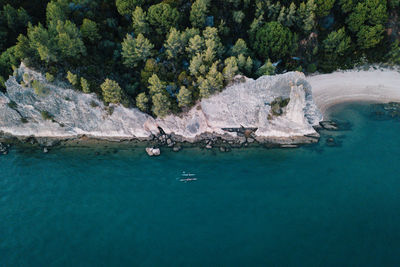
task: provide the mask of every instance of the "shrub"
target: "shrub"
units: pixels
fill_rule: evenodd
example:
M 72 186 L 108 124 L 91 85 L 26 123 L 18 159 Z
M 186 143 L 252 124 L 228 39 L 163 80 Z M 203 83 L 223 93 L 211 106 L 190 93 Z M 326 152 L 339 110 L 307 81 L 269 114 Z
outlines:
M 12 109 L 16 109 L 17 107 L 17 103 L 16 102 L 11 100 L 8 104 L 7 102 L 8 107 L 10 107 Z
M 88 94 L 89 92 L 90 94 L 90 87 L 88 82 L 85 78 L 81 77 L 81 87 L 83 92 Z
M 32 86 L 34 90 L 37 95 L 42 96 L 47 95 L 49 93 L 49 89 L 39 81 L 35 80 L 32 82 Z
M 122 100 L 122 90 L 118 83 L 112 80 L 108 79 L 106 79 L 104 83 L 101 86 L 101 87 L 103 94 L 103 98 L 105 102 L 109 103 L 113 103 L 117 104 L 121 102 Z
M 317 68 L 315 64 L 313 63 L 312 63 L 308 65 L 307 68 L 307 72 L 309 73 L 313 73 L 317 71 Z
M 45 76 L 47 81 L 51 83 L 52 82 L 54 82 L 55 78 L 53 75 L 48 72 L 45 74 Z
M 70 83 L 72 85 L 75 87 L 78 86 L 78 77 L 77 75 L 72 73 L 73 72 L 68 71 L 67 74 L 67 79 Z
M 90 106 L 93 108 L 97 107 L 100 105 L 98 103 L 93 100 L 90 102 Z
M 53 115 L 52 115 L 47 111 L 43 110 L 45 111 L 41 111 L 41 115 L 44 120 L 51 120 L 53 119 Z

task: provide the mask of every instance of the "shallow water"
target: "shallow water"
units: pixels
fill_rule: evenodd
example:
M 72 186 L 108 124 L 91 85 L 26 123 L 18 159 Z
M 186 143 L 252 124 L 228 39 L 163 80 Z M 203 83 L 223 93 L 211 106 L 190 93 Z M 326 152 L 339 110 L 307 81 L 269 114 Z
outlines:
M 336 106 L 331 117 L 350 123 L 351 127 L 345 131 L 325 133 L 319 144 L 295 149 L 266 149 L 262 148 L 238 150 L 226 154 L 198 149 L 187 149 L 177 153 L 164 151 L 160 158 L 148 158 L 142 149 L 117 150 L 64 148 L 52 150 L 48 155 L 36 150 L 13 149 L 9 155 L 0 157 L 0 266 L 206 266 L 210 265 L 239 266 L 344 266 L 397 266 L 400 262 L 400 120 L 370 116 L 371 106 L 365 105 Z M 179 181 L 181 171 L 196 173 L 198 181 L 184 183 Z M 333 135 L 338 146 L 327 146 L 325 140 Z

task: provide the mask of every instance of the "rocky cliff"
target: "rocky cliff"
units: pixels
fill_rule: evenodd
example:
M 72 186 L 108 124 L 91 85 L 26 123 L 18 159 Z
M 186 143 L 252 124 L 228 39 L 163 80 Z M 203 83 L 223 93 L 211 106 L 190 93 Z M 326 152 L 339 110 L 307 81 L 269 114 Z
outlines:
M 323 118 L 313 101 L 310 85 L 305 80 L 304 73 L 292 72 L 280 75 L 262 77 L 256 80 L 242 78 L 242 81 L 228 87 L 223 91 L 198 103 L 187 113 L 178 115 L 170 115 L 164 118 L 155 119 L 134 108 L 126 108 L 120 105 L 112 105 L 113 113 L 100 101 L 95 94 L 84 94 L 75 90 L 69 89 L 63 84 L 49 84 L 42 75 L 21 65 L 16 74 L 6 82 L 7 93 L 0 93 L 0 131 L 5 135 L 24 137 L 32 136 L 37 137 L 76 138 L 84 135 L 95 138 L 116 140 L 127 139 L 151 139 L 162 131 L 173 136 L 181 141 L 193 142 L 210 136 L 217 136 L 227 139 L 234 139 L 238 137 L 238 133 L 244 130 L 250 131 L 253 137 L 261 142 L 292 143 L 303 142 L 305 137 L 319 136 L 312 126 L 317 124 Z M 31 86 L 20 86 L 25 73 L 32 79 L 39 81 L 46 89 L 44 93 L 35 92 Z

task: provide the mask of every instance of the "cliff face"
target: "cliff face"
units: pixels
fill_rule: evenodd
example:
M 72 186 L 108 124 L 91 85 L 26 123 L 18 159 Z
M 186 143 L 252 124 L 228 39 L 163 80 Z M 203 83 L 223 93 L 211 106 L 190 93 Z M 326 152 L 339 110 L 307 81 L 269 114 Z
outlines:
M 7 90 L 6 94 L 0 93 L 0 130 L 5 134 L 16 136 L 54 137 L 61 138 L 73 138 L 82 135 L 106 139 L 118 139 L 149 138 L 159 133 L 159 126 L 166 134 L 173 134 L 183 140 L 194 141 L 201 139 L 205 135 L 211 134 L 235 139 L 236 133 L 234 129 L 249 128 L 253 129 L 256 138 L 260 141 L 267 141 L 286 142 L 309 135 L 318 135 L 312 126 L 318 123 L 323 118 L 312 100 L 311 89 L 302 73 L 294 72 L 273 76 L 264 76 L 257 80 L 247 79 L 243 82 L 228 87 L 222 92 L 202 101 L 193 107 L 188 113 L 179 115 L 170 115 L 162 119 L 154 119 L 150 116 L 141 112 L 137 109 L 129 109 L 118 105 L 112 106 L 114 110 L 111 114 L 99 99 L 93 94 L 85 94 L 66 88 L 61 84 L 54 85 L 47 83 L 43 76 L 21 65 L 16 76 L 11 78 L 6 82 Z M 36 94 L 31 87 L 23 87 L 17 82 L 27 72 L 31 78 L 39 81 L 48 88 L 48 93 L 41 95 Z M 52 118 L 44 119 L 44 112 Z

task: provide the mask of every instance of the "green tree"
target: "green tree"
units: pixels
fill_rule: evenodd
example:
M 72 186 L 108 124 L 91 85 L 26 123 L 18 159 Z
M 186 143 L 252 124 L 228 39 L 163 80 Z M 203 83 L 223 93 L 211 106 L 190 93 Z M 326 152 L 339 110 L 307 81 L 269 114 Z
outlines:
M 87 40 L 91 43 L 94 43 L 100 40 L 101 36 L 99 35 L 98 30 L 97 23 L 91 20 L 85 18 L 81 26 L 80 30 L 83 38 Z
M 203 60 L 203 56 L 202 55 L 198 53 L 191 59 L 189 68 L 191 75 L 197 77 L 201 75 L 206 73 L 207 69 L 207 67 L 204 62 Z
M 263 66 L 262 66 L 257 70 L 256 74 L 257 76 L 270 75 L 274 75 L 276 70 L 276 68 L 269 59 L 268 59 Z
M 151 51 L 154 47 L 147 38 L 144 37 L 143 34 L 139 34 L 135 39 L 130 35 L 128 33 L 122 44 L 122 51 L 123 63 L 128 67 L 132 68 L 136 67 L 141 63 L 145 61 L 150 57 L 152 53 Z
M 195 35 L 194 37 L 190 38 L 188 46 L 186 47 L 186 51 L 192 56 L 202 52 L 204 48 L 205 45 L 204 40 L 200 35 Z
M 45 76 L 47 81 L 51 83 L 52 82 L 54 82 L 55 78 L 53 75 L 48 72 L 46 72 Z
M 203 31 L 203 35 L 206 42 L 206 47 L 207 45 L 207 40 L 214 42 L 213 47 L 216 53 L 217 57 L 220 57 L 225 51 L 218 33 L 218 29 L 214 27 L 205 27 L 207 28 Z M 208 43 L 211 44 L 211 42 Z
M 316 0 L 317 10 L 317 15 L 320 17 L 326 17 L 324 16 L 330 15 L 329 14 L 335 3 L 335 0 Z
M 208 10 L 209 0 L 196 0 L 192 5 L 190 15 L 190 21 L 192 26 L 196 28 L 203 28 L 205 25 Z
M 178 95 L 177 93 L 177 98 L 179 107 L 186 107 L 190 105 L 191 105 L 192 101 L 192 92 L 189 90 L 184 86 L 183 85 L 180 89 Z
M 151 26 L 155 29 L 157 34 L 163 35 L 167 33 L 171 27 L 177 27 L 177 25 L 180 15 L 176 8 L 172 8 L 169 4 L 163 3 L 158 3 L 160 4 L 153 5 L 149 8 L 147 14 L 148 20 Z
M 60 52 L 61 58 L 66 60 L 71 59 L 79 59 L 80 56 L 86 55 L 86 48 L 81 38 L 80 32 L 78 28 L 77 28 L 75 24 L 68 20 L 64 22 L 58 21 L 56 25 L 52 23 L 50 25 L 50 31 L 52 31 L 51 27 L 55 27 L 57 32 L 56 40 L 58 48 Z
M 230 81 L 234 78 L 235 75 L 237 75 L 239 69 L 238 66 L 237 60 L 235 57 L 232 57 L 225 59 L 225 66 L 223 70 L 223 75 L 226 81 L 227 79 L 228 83 Z
M 224 78 L 221 72 L 218 71 L 218 67 L 219 61 L 215 62 L 214 62 L 210 68 L 208 73 L 206 76 L 206 78 L 210 87 L 212 92 L 215 92 L 221 90 L 223 86 Z
M 152 96 L 158 93 L 162 94 L 165 93 L 165 88 L 166 88 L 165 84 L 161 81 L 157 75 L 158 74 L 153 74 L 149 79 L 148 81 L 149 85 L 149 91 Z
M 251 57 L 249 57 L 251 56 L 247 57 L 245 68 L 245 70 L 247 74 L 251 74 L 253 69 L 253 61 Z
M 323 48 L 325 53 L 332 55 L 334 55 L 335 61 L 338 56 L 344 56 L 349 49 L 350 49 L 351 43 L 351 39 L 350 37 L 346 35 L 345 29 L 344 27 L 336 31 L 331 32 L 323 42 Z
M 88 94 L 92 91 L 90 91 L 90 86 L 88 82 L 85 78 L 81 77 L 80 83 L 81 85 L 82 91 L 87 94 Z
M 166 50 L 167 57 L 170 59 L 176 58 L 181 55 L 184 49 L 184 41 L 181 37 L 181 33 L 174 28 L 171 28 L 169 35 L 164 46 Z
M 234 46 L 232 47 L 231 51 L 231 55 L 234 56 L 239 56 L 237 55 L 243 54 L 244 56 L 248 55 L 248 48 L 246 43 L 243 39 L 239 38 L 236 42 Z
M 232 16 L 233 14 L 232 18 L 233 16 L 233 21 L 238 24 L 241 24 L 243 21 L 245 17 L 245 13 L 243 11 L 239 10 L 240 11 L 233 11 Z
M 157 93 L 152 96 L 153 107 L 152 108 L 153 113 L 158 117 L 164 117 L 169 114 L 171 103 L 167 95 L 162 93 Z
M 51 1 L 47 4 L 46 13 L 47 23 L 53 22 L 57 23 L 59 21 L 63 21 L 67 20 L 70 13 L 69 2 L 68 0 L 54 0 L 56 1 Z
M 331 71 L 339 66 L 347 59 L 347 55 L 349 54 L 351 46 L 351 39 L 346 33 L 344 27 L 336 31 L 331 32 L 323 42 L 322 46 L 324 54 L 322 62 L 320 64 L 321 68 L 326 71 Z
M 136 98 L 136 105 L 141 111 L 146 112 L 148 111 L 148 107 L 149 99 L 145 92 L 143 92 L 139 94 L 138 95 Z
M 146 14 L 140 6 L 137 6 L 135 10 L 132 14 L 132 24 L 134 31 L 136 35 L 143 34 L 148 34 L 150 30 L 148 23 L 146 19 Z
M 357 43 L 361 48 L 366 49 L 372 48 L 377 46 L 382 40 L 384 38 L 383 34 L 384 32 L 384 28 L 381 24 L 374 26 L 362 26 L 360 30 L 357 34 Z
M 308 34 L 313 31 L 316 25 L 316 16 L 315 14 L 317 7 L 314 1 L 315 0 L 307 0 L 307 2 L 306 3 L 302 2 L 299 7 L 297 13 L 298 11 L 298 19 L 300 23 L 300 25 L 303 31 L 307 34 Z
M 343 12 L 346 13 L 350 12 L 353 8 L 354 4 L 353 0 L 340 0 L 339 2 Z
M 109 79 L 106 79 L 104 83 L 100 86 L 102 90 L 103 98 L 106 103 L 114 103 L 116 104 L 121 103 L 123 93 L 121 88 L 117 82 Z
M 66 77 L 70 84 L 74 86 L 75 87 L 79 86 L 78 85 L 78 77 L 77 75 L 72 73 L 73 72 L 68 71 L 67 74 L 67 76 Z
M 136 6 L 141 6 L 144 2 L 146 0 L 116 0 L 116 5 L 118 12 L 122 15 L 130 15 L 135 10 Z
M 296 46 L 297 40 L 296 36 L 287 28 L 277 22 L 269 22 L 257 31 L 255 39 L 253 46 L 254 50 L 258 53 L 260 57 L 265 58 L 271 58 L 275 60 L 289 56 L 296 50 Z
M 348 28 L 353 32 L 358 32 L 360 28 L 364 23 L 366 21 L 367 17 L 368 8 L 366 7 L 365 3 L 358 3 L 354 9 L 354 10 L 349 16 L 347 19 Z
M 145 64 L 144 68 L 141 71 L 141 81 L 143 85 L 147 87 L 149 78 L 154 74 L 155 74 L 159 73 L 160 69 L 158 64 L 157 64 L 156 60 L 152 59 L 148 59 Z

